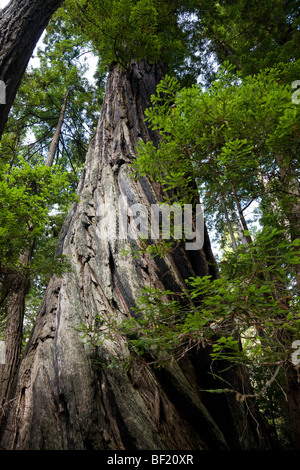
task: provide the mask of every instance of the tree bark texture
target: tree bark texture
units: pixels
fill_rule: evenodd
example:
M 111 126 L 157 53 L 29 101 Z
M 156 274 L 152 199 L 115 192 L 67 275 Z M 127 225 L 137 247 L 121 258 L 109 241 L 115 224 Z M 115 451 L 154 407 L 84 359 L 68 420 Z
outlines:
M 0 11 L 0 79 L 6 84 L 6 104 L 0 104 L 0 137 L 1 137 L 12 105 L 25 71 L 34 49 L 40 37 L 54 12 L 61 6 L 63 0 L 12 0 L 4 9 Z
M 300 392 L 300 366 L 288 362 L 285 367 L 285 372 L 287 384 L 287 395 L 290 415 L 291 425 L 292 433 L 293 431 L 294 448 L 298 450 L 300 449 L 300 412 L 299 408 Z
M 20 367 L 12 401 L 2 430 L 1 445 L 3 449 L 85 449 L 140 449 L 247 449 L 270 448 L 268 435 L 253 403 L 250 408 L 246 400 L 238 402 L 233 394 L 205 394 L 199 389 L 221 387 L 210 374 L 213 366 L 206 349 L 160 370 L 136 361 L 126 373 L 120 369 L 104 367 L 112 354 L 117 358 L 128 352 L 127 338 L 118 337 L 97 348 L 83 342 L 77 330 L 79 323 L 94 326 L 96 317 L 123 319 L 131 315 L 143 288 L 147 286 L 179 292 L 184 288 L 184 279 L 193 275 L 217 275 L 207 232 L 203 249 L 196 251 L 185 251 L 183 244 L 163 258 L 140 254 L 138 258 L 121 252 L 125 249 L 124 240 L 100 237 L 101 221 L 98 207 L 107 201 L 117 207 L 120 195 L 126 196 L 130 204 L 141 203 L 148 207 L 161 199 L 161 188 L 145 179 L 132 180 L 129 164 L 135 156 L 135 149 L 139 139 L 158 141 L 157 133 L 148 129 L 144 121 L 144 111 L 162 76 L 160 65 L 150 66 L 145 60 L 132 64 L 129 71 L 122 71 L 113 65 L 108 78 L 106 94 L 96 132 L 88 151 L 84 170 L 78 190 L 79 202 L 73 205 L 63 227 L 58 248 L 59 253 L 69 256 L 72 268 L 59 279 L 54 276 L 49 284 L 27 349 Z M 243 393 L 245 375 L 240 368 L 226 376 L 234 388 Z
M 7 405 L 10 398 L 11 389 L 20 361 L 22 347 L 23 331 L 23 324 L 25 308 L 25 299 L 30 287 L 30 279 L 28 274 L 25 269 L 24 272 L 11 273 L 9 277 L 10 287 L 10 293 L 8 301 L 5 329 L 5 341 L 6 353 L 5 364 L 0 364 L 0 425 L 2 419 L 5 414 Z M 32 250 L 28 250 L 20 259 L 26 267 L 30 261 L 32 254 Z
M 60 135 L 61 135 L 61 131 L 64 121 L 65 114 L 67 106 L 68 99 L 70 94 L 73 88 L 69 88 L 64 98 L 63 102 L 58 121 L 56 127 L 54 135 L 51 142 L 45 163 L 45 165 L 51 167 L 53 164 L 56 152 L 58 147 Z

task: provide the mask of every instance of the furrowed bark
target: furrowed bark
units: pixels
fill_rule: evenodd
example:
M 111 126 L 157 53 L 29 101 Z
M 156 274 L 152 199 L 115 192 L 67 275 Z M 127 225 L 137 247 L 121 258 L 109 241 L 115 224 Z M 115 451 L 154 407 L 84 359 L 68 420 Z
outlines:
M 291 424 L 295 449 L 300 450 L 300 408 L 299 404 L 300 396 L 300 366 L 288 362 L 285 366 L 285 373 L 287 384 L 287 398 L 288 400 Z
M 4 9 L 0 11 L 0 79 L 6 84 L 6 104 L 0 104 L 0 137 L 1 137 L 12 105 L 27 66 L 36 45 L 42 33 L 46 27 L 52 15 L 61 5 L 64 0 L 12 0 Z
M 116 211 L 120 196 L 127 198 L 129 204 L 142 203 L 147 207 L 161 200 L 161 188 L 144 178 L 137 181 L 132 180 L 129 164 L 135 156 L 135 149 L 139 139 L 158 141 L 158 135 L 146 127 L 143 114 L 162 75 L 160 66 L 141 61 L 132 64 L 129 71 L 122 71 L 116 66 L 112 67 L 108 80 L 106 93 L 97 130 L 89 148 L 83 173 L 78 189 L 79 203 L 73 205 L 63 227 L 58 247 L 59 253 L 69 257 L 72 268 L 59 279 L 54 276 L 49 285 L 43 302 L 25 355 L 20 366 L 12 403 L 2 432 L 1 447 L 7 449 L 127 449 L 227 449 L 270 448 L 268 437 L 253 404 L 250 414 L 245 402 L 239 402 L 232 396 L 221 395 L 211 401 L 203 397 L 200 388 L 220 386 L 210 375 L 212 364 L 207 350 L 161 369 L 156 369 L 137 360 L 125 374 L 121 369 L 108 367 L 112 356 L 119 359 L 129 354 L 126 338 L 119 336 L 95 348 L 81 340 L 77 328 L 81 323 L 95 327 L 96 315 L 108 319 L 122 319 L 134 314 L 133 310 L 143 287 L 148 286 L 180 292 L 185 286 L 184 279 L 193 275 L 217 275 L 207 233 L 203 250 L 186 252 L 182 244 L 163 258 L 141 254 L 137 257 L 123 253 L 125 241 L 109 234 L 106 239 L 101 232 L 103 221 L 100 212 L 101 204 L 110 202 Z M 235 389 L 241 389 L 245 376 L 241 370 L 227 374 Z
M 25 306 L 25 299 L 29 289 L 30 281 L 28 273 L 25 269 L 23 272 L 13 273 L 10 276 L 10 291 L 7 310 L 5 329 L 5 347 L 6 351 L 5 364 L 0 364 L 0 423 L 6 411 L 7 404 L 10 398 L 11 388 L 19 365 L 22 347 L 23 331 L 23 325 Z M 26 266 L 30 263 L 32 253 L 30 249 L 21 257 L 20 261 Z

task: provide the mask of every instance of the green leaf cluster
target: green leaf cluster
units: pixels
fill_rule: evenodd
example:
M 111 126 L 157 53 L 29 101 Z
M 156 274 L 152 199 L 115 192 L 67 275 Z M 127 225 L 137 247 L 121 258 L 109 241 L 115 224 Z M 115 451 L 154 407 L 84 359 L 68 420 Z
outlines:
M 207 47 L 203 47 L 203 53 L 207 48 L 217 63 L 222 64 L 227 60 L 245 76 L 255 74 L 259 71 L 276 66 L 279 62 L 286 63 L 299 61 L 299 38 L 300 34 L 299 25 L 299 6 L 297 0 L 283 1 L 266 0 L 262 2 L 245 0 L 222 0 L 215 1 L 205 0 L 201 1 L 195 0 L 194 4 L 196 11 L 197 19 L 198 41 L 203 41 Z M 289 77 L 290 83 L 299 77 Z
M 102 65 L 108 66 L 115 62 L 126 69 L 132 60 L 139 60 L 145 58 L 150 62 L 154 63 L 161 60 L 173 69 L 177 67 L 184 62 L 185 58 L 189 54 L 188 50 L 190 45 L 187 40 L 188 34 L 184 27 L 186 22 L 182 14 L 190 9 L 190 2 L 153 0 L 96 0 L 92 1 L 80 0 L 67 0 L 65 3 L 71 28 L 72 22 L 76 24 L 87 38 L 92 41 L 94 48 L 100 54 Z
M 263 230 L 257 238 L 256 245 L 247 250 L 243 246 L 226 261 L 230 266 L 230 270 L 223 269 L 221 278 L 213 279 L 209 276 L 191 278 L 187 280 L 187 290 L 183 293 L 164 292 L 151 288 L 145 289 L 139 300 L 134 319 L 126 320 L 119 325 L 120 331 L 127 334 L 135 351 L 142 354 L 150 353 L 160 365 L 166 360 L 170 361 L 181 357 L 191 348 L 210 345 L 212 349 L 212 356 L 216 360 L 229 360 L 233 363 L 271 367 L 276 364 L 283 364 L 291 355 L 291 337 L 300 338 L 300 297 L 292 284 L 287 290 L 291 276 L 290 265 L 299 261 L 300 250 L 294 251 L 295 244 L 282 241 L 278 244 L 278 231 Z M 281 259 L 274 252 L 274 244 L 282 252 Z
M 189 203 L 194 192 L 194 198 L 200 193 L 200 200 L 204 204 L 208 223 L 217 217 L 219 221 L 215 228 L 219 233 L 223 232 L 224 213 L 222 203 L 225 199 L 230 210 L 234 212 L 237 194 L 241 206 L 246 206 L 253 202 L 269 204 L 272 198 L 278 206 L 278 218 L 282 212 L 286 212 L 293 196 L 285 193 L 289 182 L 299 176 L 299 133 L 300 117 L 299 106 L 293 103 L 291 84 L 284 84 L 283 65 L 243 79 L 232 72 L 232 66 L 222 67 L 218 76 L 209 89 L 203 89 L 199 86 L 180 88 L 178 82 L 167 76 L 158 86 L 157 94 L 152 97 L 152 106 L 146 111 L 146 119 L 149 125 L 160 132 L 161 140 L 157 149 L 151 142 L 140 142 L 138 149 L 138 158 L 133 166 L 136 175 L 149 175 L 152 179 L 161 183 L 183 201 Z M 283 163 L 280 155 L 284 155 L 284 166 L 289 169 L 283 182 L 279 176 Z M 193 185 L 191 181 L 197 181 L 197 186 Z M 298 62 L 293 67 L 300 67 Z
M 49 168 L 42 164 L 32 166 L 21 157 L 18 166 L 12 168 L 7 164 L 1 165 L 0 182 L 0 271 L 2 275 L 23 267 L 19 257 L 28 250 L 34 241 L 44 233 L 46 224 L 51 220 L 49 214 L 53 206 L 75 198 L 74 193 L 70 191 L 70 180 L 67 173 L 63 171 L 58 167 Z

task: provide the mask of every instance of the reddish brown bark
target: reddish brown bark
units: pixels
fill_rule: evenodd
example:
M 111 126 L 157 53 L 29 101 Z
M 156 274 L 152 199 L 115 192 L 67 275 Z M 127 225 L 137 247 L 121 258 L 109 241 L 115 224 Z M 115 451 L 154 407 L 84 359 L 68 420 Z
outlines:
M 7 405 L 10 399 L 11 390 L 12 386 L 20 360 L 21 354 L 23 334 L 23 324 L 25 308 L 25 299 L 29 290 L 30 280 L 27 270 L 28 265 L 31 259 L 31 250 L 28 250 L 25 254 L 21 256 L 20 260 L 23 264 L 24 270 L 9 274 L 10 292 L 7 307 L 5 330 L 5 348 L 6 352 L 5 363 L 0 365 L 0 422 L 6 411 Z

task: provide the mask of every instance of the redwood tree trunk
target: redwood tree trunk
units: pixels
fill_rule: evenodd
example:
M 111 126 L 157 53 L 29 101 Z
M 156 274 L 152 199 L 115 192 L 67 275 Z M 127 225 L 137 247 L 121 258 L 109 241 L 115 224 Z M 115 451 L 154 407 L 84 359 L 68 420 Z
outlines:
M 12 0 L 4 9 L 0 11 L 0 80 L 4 81 L 6 88 L 6 104 L 0 104 L 0 137 L 1 137 L 6 123 L 9 112 L 19 87 L 22 78 L 35 47 L 42 33 L 46 27 L 51 17 L 64 0 Z
M 5 413 L 10 399 L 11 389 L 20 361 L 23 335 L 23 324 L 25 308 L 25 299 L 30 287 L 30 279 L 28 274 L 24 268 L 24 272 L 18 272 L 10 274 L 10 292 L 7 307 L 5 330 L 5 346 L 6 352 L 5 363 L 0 365 L 0 426 L 1 424 L 1 419 Z M 30 262 L 32 250 L 28 250 L 21 258 L 21 262 L 27 267 Z
M 158 257 L 123 255 L 124 240 L 101 237 L 100 203 L 109 202 L 117 209 L 120 195 L 126 196 L 130 204 L 141 203 L 148 207 L 161 199 L 161 189 L 144 178 L 135 181 L 131 178 L 128 163 L 135 157 L 135 147 L 140 139 L 157 141 L 157 134 L 148 130 L 144 121 L 144 111 L 162 75 L 161 67 L 141 61 L 133 64 L 128 72 L 122 71 L 113 65 L 108 79 L 106 95 L 96 133 L 90 145 L 78 192 L 80 201 L 73 206 L 63 227 L 59 243 L 59 253 L 69 256 L 72 268 L 59 279 L 54 276 L 49 284 L 27 350 L 20 367 L 11 404 L 2 432 L 1 447 L 7 449 L 141 449 L 253 449 L 270 447 L 268 435 L 253 403 L 237 401 L 234 394 L 207 396 L 200 389 L 221 387 L 210 374 L 213 366 L 206 349 L 190 358 L 161 369 L 135 362 L 127 373 L 119 369 L 106 367 L 112 355 L 119 359 L 128 353 L 126 338 L 119 337 L 95 349 L 82 341 L 76 327 L 80 324 L 95 325 L 96 316 L 119 319 L 130 316 L 143 287 L 147 286 L 179 292 L 184 286 L 184 279 L 193 275 L 217 275 L 207 233 L 203 249 L 196 251 L 185 251 L 183 245 L 162 259 Z M 225 375 L 236 391 L 247 392 L 247 376 L 240 368 Z

